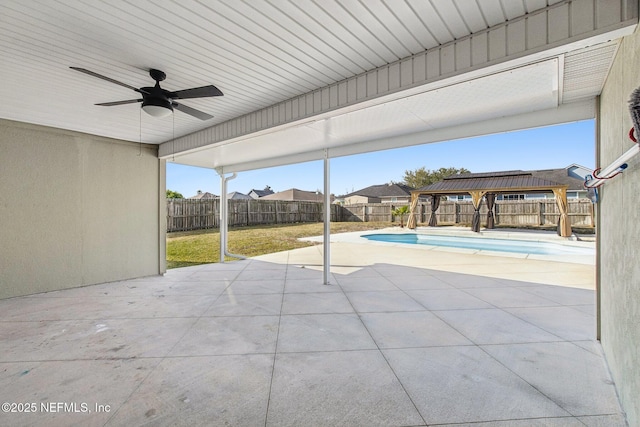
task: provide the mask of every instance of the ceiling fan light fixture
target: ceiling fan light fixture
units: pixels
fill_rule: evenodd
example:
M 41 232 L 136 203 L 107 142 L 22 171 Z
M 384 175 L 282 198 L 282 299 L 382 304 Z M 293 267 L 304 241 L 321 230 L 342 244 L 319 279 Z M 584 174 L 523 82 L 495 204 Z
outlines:
M 128 88 L 143 96 L 140 98 L 120 101 L 99 103 L 94 104 L 100 106 L 116 106 L 142 102 L 141 108 L 148 114 L 154 117 L 160 118 L 169 116 L 176 109 L 181 112 L 202 120 L 208 120 L 214 117 L 196 109 L 175 101 L 175 99 L 187 99 L 223 96 L 223 94 L 217 87 L 210 85 L 174 91 L 169 91 L 164 89 L 160 86 L 160 82 L 165 80 L 166 74 L 160 70 L 154 69 L 149 70 L 150 77 L 155 81 L 155 85 L 145 87 L 137 88 L 122 82 L 86 69 L 77 67 L 69 67 L 72 69 L 88 75 L 97 78 Z
M 169 116 L 173 111 L 173 106 L 169 100 L 154 98 L 149 98 L 144 101 L 142 105 L 142 109 L 148 114 L 154 117 L 160 118 Z

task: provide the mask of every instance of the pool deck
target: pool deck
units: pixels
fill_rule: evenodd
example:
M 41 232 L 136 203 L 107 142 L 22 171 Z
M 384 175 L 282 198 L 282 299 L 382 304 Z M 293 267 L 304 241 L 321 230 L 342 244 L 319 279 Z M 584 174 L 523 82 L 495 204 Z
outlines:
M 37 403 L 37 413 L 0 413 L 0 425 L 167 426 L 435 426 L 515 427 L 544 426 L 626 426 L 595 332 L 594 266 L 583 264 L 336 241 L 331 248 L 331 285 L 322 284 L 322 245 L 221 264 L 211 264 L 171 270 L 164 276 L 142 278 L 0 301 L 0 397 L 3 402 Z M 40 403 L 86 403 L 91 412 L 42 412 Z

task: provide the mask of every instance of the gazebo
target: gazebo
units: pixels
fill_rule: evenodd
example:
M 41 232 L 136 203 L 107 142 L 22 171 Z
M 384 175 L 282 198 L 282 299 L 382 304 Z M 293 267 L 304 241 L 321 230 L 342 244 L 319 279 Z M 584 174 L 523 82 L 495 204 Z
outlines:
M 449 176 L 443 180 L 411 192 L 411 207 L 407 226 L 413 230 L 417 226 L 415 212 L 420 196 L 425 195 L 431 196 L 431 213 L 428 226 L 437 226 L 436 214 L 441 196 L 459 194 L 470 194 L 475 211 L 473 217 L 471 229 L 477 233 L 480 229 L 480 211 L 483 195 L 486 201 L 488 209 L 487 218 L 487 229 L 495 228 L 494 213 L 495 201 L 497 194 L 505 194 L 547 192 L 553 192 L 560 214 L 557 230 L 559 235 L 563 237 L 571 237 L 572 231 L 568 215 L 567 192 L 568 186 L 534 176 L 532 173 L 523 171 L 504 171 L 506 172 L 474 173 Z

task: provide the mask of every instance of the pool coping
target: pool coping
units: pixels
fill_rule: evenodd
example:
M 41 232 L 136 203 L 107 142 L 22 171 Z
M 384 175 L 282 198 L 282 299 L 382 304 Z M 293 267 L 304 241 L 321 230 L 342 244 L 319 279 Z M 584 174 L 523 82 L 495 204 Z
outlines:
M 332 234 L 329 242 L 338 242 L 395 247 L 408 247 L 418 250 L 471 254 L 475 255 L 527 259 L 578 264 L 595 265 L 595 254 L 583 255 L 572 254 L 552 255 L 547 255 L 484 250 L 428 245 L 419 245 L 404 243 L 369 240 L 361 236 L 371 234 L 425 234 L 430 235 L 486 238 L 551 243 L 575 247 L 595 249 L 595 242 L 578 240 L 575 236 L 567 238 L 561 237 L 552 232 L 521 230 L 482 230 L 478 233 L 470 231 L 468 228 L 456 227 L 439 228 L 419 227 L 415 230 L 396 227 L 388 227 L 383 229 Z M 323 235 L 298 239 L 322 244 Z

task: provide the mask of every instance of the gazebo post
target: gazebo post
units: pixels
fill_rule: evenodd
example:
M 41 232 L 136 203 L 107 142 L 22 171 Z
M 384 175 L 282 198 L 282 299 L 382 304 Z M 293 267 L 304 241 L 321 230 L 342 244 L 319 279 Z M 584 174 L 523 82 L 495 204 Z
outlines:
M 417 192 L 412 192 L 411 195 L 410 213 L 407 222 L 407 228 L 411 229 L 415 229 L 417 226 L 417 222 L 415 217 L 415 213 L 417 206 L 419 198 L 419 193 Z
M 558 235 L 562 237 L 570 237 L 572 233 L 571 223 L 568 214 L 568 204 L 567 199 L 566 188 L 554 188 L 552 190 L 556 199 L 556 203 L 558 207 L 560 214 L 557 230 Z
M 488 229 L 495 229 L 495 219 L 494 210 L 496 195 L 495 193 L 487 193 L 485 196 L 486 201 L 488 210 L 487 216 L 486 227 Z
M 472 202 L 475 210 L 473 216 L 471 229 L 475 232 L 479 232 L 480 228 L 480 208 L 483 195 L 488 191 L 483 191 L 469 191 L 472 197 Z
M 436 194 L 431 194 L 431 212 L 429 222 L 429 226 L 434 227 L 437 225 L 437 221 L 436 212 L 439 206 L 440 202 L 440 196 Z

